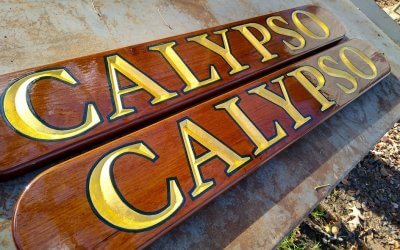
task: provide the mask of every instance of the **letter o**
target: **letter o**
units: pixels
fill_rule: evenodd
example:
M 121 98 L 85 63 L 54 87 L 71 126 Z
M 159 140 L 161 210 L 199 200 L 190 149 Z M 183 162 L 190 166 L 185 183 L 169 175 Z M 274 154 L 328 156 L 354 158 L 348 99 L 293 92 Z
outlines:
M 376 77 L 377 75 L 377 69 L 375 65 L 372 60 L 361 51 L 359 49 L 352 47 L 344 46 L 346 47 L 341 48 L 339 54 L 341 59 L 348 68 L 354 73 L 358 76 L 365 79 L 372 79 Z M 345 53 L 346 51 L 350 51 L 357 55 L 358 57 L 368 64 L 372 71 L 372 74 L 367 74 L 363 72 L 354 65 L 348 58 Z
M 328 27 L 320 18 L 313 14 L 309 12 L 301 10 L 297 10 L 292 13 L 292 19 L 297 28 L 299 28 L 303 33 L 312 38 L 321 40 L 324 39 L 328 38 L 330 34 L 330 31 Z M 300 20 L 297 14 L 301 14 L 305 15 L 315 22 L 319 27 L 323 30 L 324 34 L 323 36 L 316 34 L 303 24 Z

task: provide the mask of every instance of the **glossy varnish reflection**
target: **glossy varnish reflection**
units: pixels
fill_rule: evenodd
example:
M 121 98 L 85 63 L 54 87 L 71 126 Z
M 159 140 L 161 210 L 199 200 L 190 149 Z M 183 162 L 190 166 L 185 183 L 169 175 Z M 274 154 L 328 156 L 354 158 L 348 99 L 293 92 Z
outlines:
M 315 6 L 304 6 L 293 9 L 196 32 L 71 60 L 0 76 L 0 91 L 2 95 L 0 127 L 0 178 L 5 178 L 40 166 L 73 152 L 79 152 L 118 135 L 123 131 L 133 131 L 189 106 L 207 99 L 212 94 L 220 93 L 244 83 L 246 79 L 256 77 L 309 52 L 340 40 L 344 35 L 344 29 L 337 19 L 327 11 Z M 136 87 L 134 83 L 141 82 L 142 86 Z
M 351 40 L 284 68 L 203 103 L 60 164 L 44 172 L 33 181 L 21 197 L 16 207 L 13 226 L 13 236 L 18 247 L 25 248 L 80 247 L 86 248 L 97 247 L 143 247 L 164 233 L 222 192 L 259 167 L 266 161 L 335 113 L 368 89 L 389 73 L 390 68 L 384 57 L 368 43 L 357 40 Z

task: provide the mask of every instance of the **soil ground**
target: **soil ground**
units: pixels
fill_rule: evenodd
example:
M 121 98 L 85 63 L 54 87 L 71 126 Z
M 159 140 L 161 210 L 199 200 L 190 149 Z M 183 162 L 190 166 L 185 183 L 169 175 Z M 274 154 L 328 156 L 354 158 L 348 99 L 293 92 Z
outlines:
M 279 249 L 400 249 L 400 140 L 400 120 L 380 141 L 369 153 L 313 212 L 286 238 L 280 244 Z
M 400 250 L 400 120 L 377 144 L 349 174 L 294 231 L 281 242 L 277 249 L 391 249 Z M 383 9 L 397 4 L 400 0 L 376 0 L 375 2 Z

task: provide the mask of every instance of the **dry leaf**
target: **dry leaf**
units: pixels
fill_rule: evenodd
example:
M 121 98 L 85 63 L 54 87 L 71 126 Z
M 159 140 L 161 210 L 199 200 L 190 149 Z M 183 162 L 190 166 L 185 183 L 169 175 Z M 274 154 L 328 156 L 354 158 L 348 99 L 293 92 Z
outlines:
M 331 227 L 328 225 L 327 224 L 324 228 L 325 232 L 327 233 L 331 233 Z
M 347 191 L 347 194 L 351 196 L 355 196 L 357 191 L 353 189 L 351 189 Z
M 339 232 L 339 231 L 338 227 L 334 226 L 333 226 L 331 230 L 333 235 L 334 235 L 334 238 L 337 238 L 337 236 Z
M 348 176 L 347 176 L 341 181 L 344 185 L 348 186 L 349 185 Z
M 359 217 L 356 217 L 352 220 L 348 221 L 350 231 L 352 232 L 356 231 L 355 230 L 358 226 L 359 224 L 360 226 L 360 222 Z
M 360 224 L 361 226 L 360 219 L 363 220 L 364 220 L 364 218 L 361 213 L 359 209 L 356 209 L 358 208 L 354 206 L 351 208 L 352 212 L 348 215 L 349 219 L 350 217 L 354 217 L 353 219 L 347 222 L 349 226 L 350 231 L 353 232 Z
M 380 170 L 381 175 L 384 177 L 392 176 L 393 174 L 388 170 L 383 167 L 381 167 Z
M 400 240 L 395 240 L 394 243 L 394 249 L 396 250 L 400 249 Z

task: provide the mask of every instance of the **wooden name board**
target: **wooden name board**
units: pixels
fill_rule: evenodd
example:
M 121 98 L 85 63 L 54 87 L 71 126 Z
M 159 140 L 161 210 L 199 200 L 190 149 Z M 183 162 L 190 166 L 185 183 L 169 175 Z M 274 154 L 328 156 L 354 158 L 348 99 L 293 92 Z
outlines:
M 262 75 L 311 51 L 328 45 L 344 37 L 344 28 L 332 14 L 322 8 L 314 6 L 304 6 L 297 8 L 178 36 L 71 60 L 0 76 L 1 109 L 0 128 L 0 177 L 14 175 L 66 155 L 80 150 L 117 136 L 123 131 L 133 131 L 159 120 L 171 113 L 193 105 L 211 94 L 216 95 L 241 84 L 247 79 Z
M 62 163 L 42 173 L 29 185 L 17 203 L 13 224 L 14 239 L 19 248 L 81 247 L 85 248 L 102 247 L 143 247 L 167 231 L 235 183 L 259 167 L 273 156 L 328 118 L 371 87 L 390 72 L 390 67 L 384 57 L 368 43 L 358 40 L 351 40 L 244 85 L 212 99 Z

